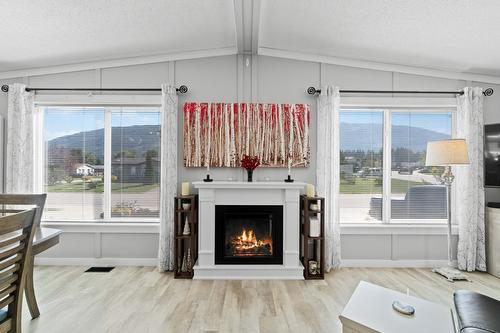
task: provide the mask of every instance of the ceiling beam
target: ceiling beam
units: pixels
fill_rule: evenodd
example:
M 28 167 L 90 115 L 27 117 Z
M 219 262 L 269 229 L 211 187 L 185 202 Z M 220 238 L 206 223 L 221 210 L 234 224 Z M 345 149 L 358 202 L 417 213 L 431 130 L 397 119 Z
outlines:
M 243 37 L 244 24 L 243 21 L 243 0 L 233 0 L 234 7 L 235 23 L 235 36 L 238 55 L 243 53 L 244 44 Z
M 266 47 L 259 47 L 258 52 L 259 55 L 276 57 L 297 60 L 314 62 L 352 67 L 369 69 L 383 71 L 394 72 L 417 75 L 458 80 L 473 81 L 478 82 L 496 84 L 500 84 L 500 77 L 498 76 L 470 73 L 457 72 L 430 68 L 393 64 L 370 61 L 352 59 L 306 53 L 285 50 Z
M 259 0 L 233 0 L 234 4 L 235 26 L 236 46 L 237 44 L 238 54 L 257 54 L 259 42 L 260 14 L 261 1 Z
M 251 40 L 252 46 L 251 46 L 253 54 L 257 54 L 260 44 L 260 32 L 261 4 L 261 0 L 253 0 L 252 21 L 252 31 Z

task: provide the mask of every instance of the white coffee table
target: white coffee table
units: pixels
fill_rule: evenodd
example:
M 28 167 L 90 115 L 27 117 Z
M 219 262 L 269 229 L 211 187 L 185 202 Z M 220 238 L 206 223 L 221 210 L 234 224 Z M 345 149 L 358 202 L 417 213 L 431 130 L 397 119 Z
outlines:
M 403 332 L 408 333 L 438 332 L 441 333 L 455 333 L 455 330 L 452 311 L 448 307 L 421 299 L 388 289 L 363 281 L 361 281 L 354 292 L 345 308 L 339 317 L 343 327 L 343 333 L 364 333 L 368 332 L 399 333 Z M 396 300 L 412 305 L 415 309 L 415 314 L 411 316 L 405 315 L 395 311 L 392 307 L 392 303 Z

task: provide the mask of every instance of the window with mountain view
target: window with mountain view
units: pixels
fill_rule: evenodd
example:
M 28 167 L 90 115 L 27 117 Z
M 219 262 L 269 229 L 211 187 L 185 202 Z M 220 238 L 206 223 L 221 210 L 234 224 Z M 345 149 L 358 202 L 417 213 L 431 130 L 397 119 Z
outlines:
M 340 220 L 344 223 L 364 223 L 382 220 L 382 203 L 383 175 L 383 122 L 384 116 L 383 111 L 369 110 L 361 112 L 353 111 L 340 112 L 340 192 L 339 196 Z M 375 201 L 380 214 L 369 214 L 370 209 Z
M 377 110 L 345 109 L 340 112 L 340 187 L 339 202 L 341 223 L 377 223 L 381 222 L 412 223 L 442 223 L 447 217 L 446 188 L 442 185 L 440 177 L 444 169 L 440 167 L 425 167 L 426 142 L 452 138 L 452 112 Z
M 45 179 L 44 190 L 47 194 L 47 199 L 44 217 L 48 219 L 72 219 L 91 220 L 103 218 L 104 202 L 104 188 L 103 184 L 104 170 L 95 171 L 95 166 L 103 164 L 104 156 L 104 108 L 47 108 L 44 115 L 45 167 Z
M 44 112 L 43 134 L 44 138 L 44 179 L 43 187 L 48 196 L 43 219 L 52 220 L 111 220 L 115 218 L 159 218 L 159 177 L 160 117 L 158 108 L 140 109 L 136 108 L 60 107 L 45 107 Z
M 160 190 L 159 186 L 160 170 L 160 117 L 158 112 L 117 111 L 112 113 L 111 146 L 111 209 L 111 217 L 125 217 L 129 216 L 140 217 L 158 217 L 159 211 L 159 202 Z
M 395 220 L 406 219 L 430 221 L 428 220 L 439 220 L 447 218 L 447 206 L 446 187 L 441 184 L 441 176 L 444 171 L 443 167 L 426 167 L 425 163 L 427 142 L 451 138 L 451 129 L 452 119 L 450 113 L 395 112 L 391 113 L 391 148 L 392 152 L 391 159 L 391 219 Z

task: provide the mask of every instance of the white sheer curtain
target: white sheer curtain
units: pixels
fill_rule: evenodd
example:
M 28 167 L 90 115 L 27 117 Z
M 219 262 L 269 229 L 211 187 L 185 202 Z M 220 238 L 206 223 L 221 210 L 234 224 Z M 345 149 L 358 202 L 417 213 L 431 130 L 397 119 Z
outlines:
M 178 99 L 175 86 L 162 84 L 162 100 L 161 115 L 162 119 L 161 130 L 161 182 L 160 213 L 160 229 L 159 252 L 159 271 L 173 270 L 174 260 L 174 230 L 173 226 L 174 216 L 174 199 L 177 193 L 177 137 L 178 133 L 177 128 Z
M 25 92 L 26 85 L 17 83 L 9 85 L 8 100 L 7 127 L 6 154 L 6 189 L 6 193 L 33 193 L 34 189 L 34 134 L 35 130 L 34 125 L 34 96 L 32 92 Z
M 485 248 L 485 234 L 484 213 L 485 209 L 484 202 L 485 198 L 483 176 L 483 147 L 484 133 L 483 100 L 482 88 L 476 87 L 465 87 L 463 95 L 457 97 L 457 137 L 466 139 L 470 164 L 466 166 L 455 167 L 456 200 L 457 204 L 454 215 L 459 227 L 459 237 L 457 258 L 459 269 L 469 271 L 479 270 L 486 271 Z
M 318 195 L 325 197 L 325 228 L 326 238 L 325 269 L 328 271 L 339 266 L 341 257 L 340 250 L 340 241 L 339 208 L 338 204 L 339 194 L 339 129 L 339 116 L 340 100 L 339 87 L 327 86 L 321 89 L 321 93 L 318 99 L 317 126 L 317 159 L 316 164 L 317 168 L 316 173 L 317 191 Z

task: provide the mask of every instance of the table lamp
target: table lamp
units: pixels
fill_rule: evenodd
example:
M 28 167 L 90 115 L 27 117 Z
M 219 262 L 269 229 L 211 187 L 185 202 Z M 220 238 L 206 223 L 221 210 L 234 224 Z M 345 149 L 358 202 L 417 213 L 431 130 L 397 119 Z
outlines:
M 467 277 L 459 271 L 453 267 L 452 260 L 451 229 L 451 188 L 454 178 L 451 168 L 452 165 L 464 165 L 469 164 L 469 161 L 467 151 L 467 147 L 465 139 L 451 139 L 447 140 L 433 141 L 427 143 L 426 160 L 426 166 L 444 166 L 445 170 L 442 176 L 442 181 L 447 189 L 447 204 L 448 230 L 447 234 L 448 248 L 448 266 L 433 269 L 433 271 L 445 277 L 450 281 L 457 280 L 467 280 Z

